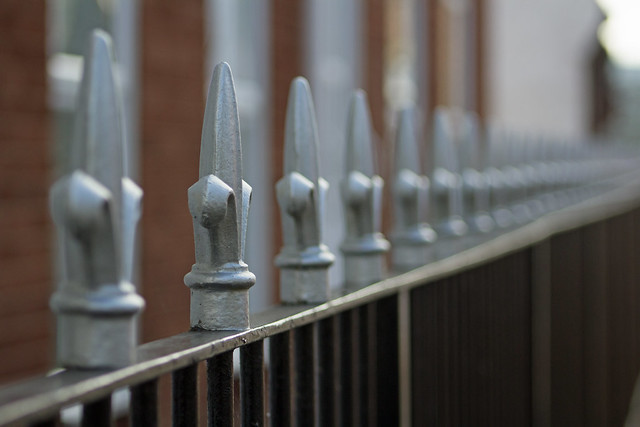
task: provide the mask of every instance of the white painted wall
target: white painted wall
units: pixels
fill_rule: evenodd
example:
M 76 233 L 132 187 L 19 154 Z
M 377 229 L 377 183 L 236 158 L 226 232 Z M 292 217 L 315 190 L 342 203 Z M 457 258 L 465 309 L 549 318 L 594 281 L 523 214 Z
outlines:
M 589 60 L 594 49 L 595 32 L 600 20 L 600 13 L 593 0 L 490 0 L 488 7 L 488 105 L 489 117 L 507 127 L 525 131 L 537 130 L 560 135 L 581 135 L 588 131 L 590 95 L 589 88 Z

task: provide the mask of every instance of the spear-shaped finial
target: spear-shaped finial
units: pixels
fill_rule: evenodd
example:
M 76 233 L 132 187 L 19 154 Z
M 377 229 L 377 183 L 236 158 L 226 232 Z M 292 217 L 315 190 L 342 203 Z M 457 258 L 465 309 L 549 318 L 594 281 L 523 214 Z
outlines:
M 341 247 L 345 260 L 345 288 L 350 289 L 358 289 L 381 280 L 385 274 L 384 254 L 389 250 L 389 243 L 381 233 L 382 193 L 384 181 L 375 171 L 373 149 L 372 127 L 366 95 L 365 91 L 357 90 L 352 97 L 349 113 L 347 128 L 346 167 L 346 177 L 343 181 L 341 187 L 346 219 L 346 237 Z
M 513 131 L 507 133 L 504 140 L 505 148 L 505 163 L 502 170 L 505 175 L 506 181 L 508 188 L 510 207 L 515 223 L 521 225 L 530 222 L 533 218 L 526 200 L 526 192 L 528 184 L 526 175 L 522 167 L 522 151 L 523 143 L 521 135 Z
M 100 368 L 125 366 L 135 360 L 136 334 L 135 316 L 142 310 L 144 303 L 131 283 L 131 276 L 135 228 L 140 215 L 142 191 L 135 183 L 124 176 L 124 139 L 119 92 L 113 77 L 113 58 L 111 40 L 108 34 L 96 29 L 92 34 L 84 61 L 83 79 L 79 96 L 75 133 L 69 152 L 70 158 L 66 175 L 54 184 L 50 193 L 51 212 L 58 229 L 59 252 L 61 260 L 61 278 L 57 292 L 51 297 L 51 306 L 58 316 L 57 350 L 58 363 L 65 367 Z
M 429 181 L 427 177 L 420 174 L 417 140 L 417 130 L 415 124 L 415 112 L 413 108 L 406 108 L 399 113 L 395 147 L 395 166 L 393 188 L 394 214 L 394 229 L 391 236 L 392 246 L 392 259 L 394 270 L 405 271 L 419 267 L 434 259 L 433 246 L 437 239 L 437 233 L 425 222 L 429 193 Z
M 317 150 L 318 136 L 315 114 L 309 85 L 306 79 L 298 76 L 291 84 L 288 101 L 285 128 L 284 157 L 284 177 L 279 180 L 276 187 L 277 198 L 280 205 L 284 246 L 274 262 L 280 269 L 280 286 L 281 300 L 286 303 L 315 303 L 327 301 L 329 297 L 328 269 L 334 260 L 334 256 L 322 241 L 322 215 L 328 184 L 319 174 Z
M 485 141 L 488 149 L 488 159 L 486 168 L 484 172 L 488 179 L 490 188 L 491 213 L 497 227 L 504 228 L 511 227 L 514 223 L 513 213 L 509 210 L 508 205 L 509 189 L 506 176 L 501 169 L 504 164 L 505 147 L 499 136 L 499 132 L 494 124 L 490 124 L 485 127 L 486 137 Z
M 482 171 L 482 162 L 479 119 L 476 113 L 468 112 L 463 116 L 462 142 L 460 146 L 460 154 L 463 186 L 465 219 L 472 233 L 479 234 L 485 234 L 491 232 L 495 227 L 495 223 L 489 214 L 490 204 L 490 196 L 488 179 Z
M 438 251 L 438 256 L 448 256 L 460 249 L 459 240 L 468 232 L 468 227 L 463 218 L 463 202 L 462 179 L 460 175 L 456 147 L 450 118 L 447 111 L 442 108 L 437 108 L 434 113 L 433 120 L 433 155 L 432 192 L 434 203 L 434 211 L 433 220 L 435 229 L 439 236 Z
M 538 139 L 530 135 L 525 135 L 521 148 L 521 168 L 524 174 L 527 185 L 525 193 L 529 210 L 533 218 L 541 216 L 545 210 L 544 204 L 539 197 L 539 193 L 542 181 L 540 175 L 540 171 L 538 167 L 538 159 L 536 158 L 538 146 Z
M 215 67 L 210 86 L 205 110 L 201 142 L 199 180 L 188 189 L 189 209 L 193 218 L 196 262 L 183 281 L 191 290 L 190 320 L 192 328 L 210 330 L 240 330 L 249 328 L 248 290 L 255 282 L 255 278 L 243 260 L 248 213 L 252 188 L 242 179 L 242 159 L 239 120 L 234 84 L 230 68 L 227 63 L 220 63 Z

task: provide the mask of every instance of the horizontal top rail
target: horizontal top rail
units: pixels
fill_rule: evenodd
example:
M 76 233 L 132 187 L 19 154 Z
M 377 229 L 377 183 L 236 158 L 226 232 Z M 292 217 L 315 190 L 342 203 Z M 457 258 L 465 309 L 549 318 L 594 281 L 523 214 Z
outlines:
M 278 306 L 251 316 L 252 328 L 242 331 L 191 331 L 138 346 L 136 363 L 120 369 L 102 370 L 62 370 L 45 377 L 36 378 L 0 389 L 0 424 L 46 417 L 71 404 L 95 400 L 123 387 L 135 385 L 234 349 L 322 319 L 441 278 L 480 265 L 518 250 L 532 246 L 556 234 L 599 221 L 640 206 L 640 173 L 632 172 L 611 180 L 607 184 L 612 189 L 582 202 L 545 215 L 522 227 L 491 237 L 476 246 L 451 256 L 384 280 L 346 295 L 335 295 L 327 302 L 317 305 L 288 305 Z

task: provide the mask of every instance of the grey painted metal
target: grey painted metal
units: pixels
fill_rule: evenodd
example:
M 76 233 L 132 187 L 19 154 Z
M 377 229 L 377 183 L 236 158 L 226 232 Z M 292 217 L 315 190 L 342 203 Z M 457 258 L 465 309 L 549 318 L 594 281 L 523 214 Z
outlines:
M 391 236 L 392 248 L 392 264 L 394 269 L 400 271 L 406 271 L 428 263 L 434 259 L 434 245 L 438 237 L 436 233 L 426 221 L 429 195 L 429 179 L 420 173 L 417 139 L 417 131 L 415 123 L 415 109 L 407 108 L 399 112 L 399 117 L 395 145 L 395 165 L 393 186 L 392 190 L 393 196 L 394 226 Z
M 525 191 L 527 205 L 532 217 L 537 218 L 545 212 L 545 207 L 543 202 L 540 198 L 541 187 L 543 180 L 539 166 L 537 156 L 539 148 L 539 139 L 529 135 L 524 138 L 522 150 L 521 168 L 525 177 L 527 184 Z
M 345 262 L 345 287 L 349 290 L 357 289 L 383 279 L 386 274 L 385 254 L 391 246 L 381 233 L 383 179 L 377 174 L 374 159 L 372 129 L 369 109 L 365 92 L 359 89 L 354 93 L 351 102 L 347 127 L 346 162 L 346 177 L 341 184 L 341 193 L 345 209 L 346 223 L 346 237 L 341 247 Z
M 505 229 L 514 225 L 515 221 L 512 213 L 508 207 L 509 190 L 506 176 L 500 168 L 502 166 L 503 150 L 501 143 L 499 132 L 494 124 L 488 124 L 485 130 L 485 143 L 488 149 L 487 164 L 484 172 L 488 179 L 490 187 L 491 213 L 496 225 L 500 228 Z
M 183 280 L 191 291 L 190 321 L 192 328 L 210 330 L 240 330 L 249 328 L 249 289 L 255 282 L 255 277 L 243 261 L 251 188 L 242 178 L 242 157 L 238 113 L 234 84 L 229 64 L 220 63 L 215 68 L 209 89 L 202 130 L 199 173 L 200 179 L 188 189 L 189 209 L 193 218 L 196 262 Z
M 462 181 L 464 200 L 464 209 L 466 223 L 468 224 L 470 233 L 479 234 L 487 234 L 495 229 L 495 222 L 489 214 L 490 206 L 490 190 L 488 177 L 484 174 L 482 166 L 483 162 L 480 135 L 480 125 L 478 115 L 468 111 L 463 117 L 462 130 L 462 138 L 460 146 L 460 161 L 462 173 Z
M 300 326 L 313 323 L 385 298 L 478 266 L 525 248 L 534 246 L 557 234 L 598 222 L 638 207 L 640 203 L 640 175 L 637 168 L 609 182 L 610 190 L 581 203 L 543 216 L 537 220 L 449 258 L 431 263 L 409 272 L 392 277 L 357 291 L 337 297 L 327 303 L 316 305 L 277 306 L 252 316 L 252 328 L 244 331 L 192 331 L 142 345 L 138 351 L 138 359 L 136 365 L 114 370 L 68 370 L 0 388 L 0 426 L 21 421 L 44 419 L 70 403 L 95 401 L 124 386 L 139 384 L 250 343 L 257 342 Z
M 505 176 L 508 193 L 509 204 L 515 223 L 519 225 L 524 224 L 530 221 L 534 218 L 526 201 L 526 192 L 528 184 L 527 177 L 521 167 L 521 149 L 523 145 L 522 136 L 513 132 L 508 132 L 503 140 L 504 163 L 501 167 Z
M 323 214 L 328 183 L 320 176 L 317 151 L 318 141 L 317 126 L 310 88 L 306 79 L 299 77 L 291 82 L 286 115 L 284 153 L 284 177 L 279 180 L 276 186 L 277 199 L 280 206 L 284 246 L 274 262 L 280 269 L 280 292 L 281 300 L 286 303 L 315 303 L 328 301 L 330 292 L 328 274 L 328 269 L 334 261 L 334 256 L 323 242 Z
M 468 227 L 463 218 L 463 181 L 461 176 L 453 126 L 449 112 L 443 108 L 439 107 L 434 111 L 433 120 L 433 168 L 431 180 L 431 190 L 433 211 L 432 220 L 434 228 L 438 235 L 437 257 L 448 256 L 458 251 L 463 247 L 464 243 L 461 239 L 468 231 Z
M 124 136 L 121 121 L 121 101 L 114 81 L 112 43 L 109 35 L 97 29 L 91 36 L 85 58 L 74 139 L 70 149 L 69 171 L 52 186 L 50 194 L 51 213 L 58 230 L 61 279 L 57 290 L 51 298 L 51 306 L 58 319 L 57 344 L 57 358 L 60 365 L 66 367 L 95 368 L 124 366 L 134 361 L 136 344 L 136 315 L 142 310 L 144 303 L 131 282 L 136 224 L 140 216 L 142 192 L 138 186 L 124 175 Z
M 538 152 L 538 164 L 537 168 L 541 177 L 540 194 L 540 199 L 544 206 L 544 210 L 548 212 L 556 209 L 559 205 L 556 195 L 554 194 L 556 178 L 555 180 L 556 170 L 555 165 L 550 154 L 550 140 L 544 136 L 540 138 Z

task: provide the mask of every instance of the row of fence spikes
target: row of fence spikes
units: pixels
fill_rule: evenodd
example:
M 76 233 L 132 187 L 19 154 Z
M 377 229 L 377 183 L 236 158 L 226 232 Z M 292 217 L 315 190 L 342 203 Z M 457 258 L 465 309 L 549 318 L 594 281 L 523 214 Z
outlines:
M 533 140 L 500 131 L 489 125 L 484 133 L 475 114 L 437 108 L 433 120 L 431 181 L 424 173 L 419 158 L 423 138 L 418 134 L 414 108 L 399 111 L 391 189 L 394 221 L 389 243 L 381 232 L 383 179 L 376 172 L 371 121 L 365 93 L 356 90 L 351 103 L 347 125 L 345 177 L 340 185 L 346 220 L 346 236 L 340 248 L 345 258 L 345 289 L 354 291 L 386 277 L 386 254 L 391 247 L 392 268 L 402 272 L 449 255 L 478 242 L 473 239 L 529 221 L 544 213 L 593 194 L 601 182 L 634 166 L 630 153 L 540 139 Z M 135 229 L 140 215 L 142 191 L 126 177 L 119 95 L 113 79 L 113 61 L 109 36 L 100 30 L 94 32 L 86 56 L 69 171 L 51 189 L 51 212 L 59 232 L 62 280 L 50 303 L 58 318 L 58 361 L 62 366 L 90 368 L 124 366 L 134 360 L 136 316 L 145 304 L 131 283 Z M 191 292 L 191 328 L 211 330 L 241 330 L 249 327 L 248 290 L 257 280 L 243 260 L 251 187 L 242 180 L 242 159 L 237 102 L 231 71 L 226 62 L 216 65 L 209 89 L 202 129 L 199 180 L 188 189 L 189 210 L 193 220 L 196 260 L 185 281 Z M 318 130 L 308 81 L 298 76 L 291 84 L 285 125 L 284 174 L 275 187 L 281 212 L 283 246 L 274 263 L 280 268 L 280 297 L 284 303 L 323 303 L 330 298 L 328 270 L 335 258 L 322 239 L 327 182 L 320 175 L 318 161 Z

